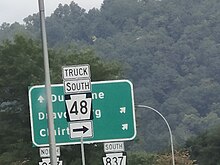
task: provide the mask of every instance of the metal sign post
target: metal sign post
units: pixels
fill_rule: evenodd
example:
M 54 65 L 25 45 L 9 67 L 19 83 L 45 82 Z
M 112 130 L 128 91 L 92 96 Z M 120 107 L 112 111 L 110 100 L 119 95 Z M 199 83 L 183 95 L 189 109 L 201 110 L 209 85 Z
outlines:
M 82 161 L 82 165 L 85 165 L 85 154 L 84 149 L 83 136 L 81 136 L 81 151 Z
M 42 0 L 38 0 L 39 4 L 40 20 L 41 24 L 42 42 L 44 59 L 45 78 L 46 97 L 47 103 L 48 124 L 49 138 L 50 152 L 51 158 L 50 156 L 51 161 L 51 165 L 56 165 L 57 163 L 56 151 L 55 138 L 54 127 L 53 110 L 51 94 L 51 85 L 50 81 L 49 64 L 48 53 L 47 42 L 46 33 L 45 20 L 44 5 L 44 1 Z

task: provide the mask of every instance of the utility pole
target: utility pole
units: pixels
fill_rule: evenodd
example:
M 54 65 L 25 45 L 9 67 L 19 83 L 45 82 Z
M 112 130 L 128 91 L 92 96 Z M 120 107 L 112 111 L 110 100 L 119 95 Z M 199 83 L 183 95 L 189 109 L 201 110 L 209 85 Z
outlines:
M 56 146 L 54 129 L 54 125 L 53 110 L 51 92 L 51 84 L 50 80 L 49 63 L 48 55 L 47 40 L 46 34 L 45 19 L 44 4 L 44 0 L 38 0 L 39 4 L 39 8 L 41 27 L 42 43 L 43 49 L 44 61 L 45 79 L 45 83 L 47 107 L 48 121 L 49 139 L 50 157 L 51 165 L 57 165 Z

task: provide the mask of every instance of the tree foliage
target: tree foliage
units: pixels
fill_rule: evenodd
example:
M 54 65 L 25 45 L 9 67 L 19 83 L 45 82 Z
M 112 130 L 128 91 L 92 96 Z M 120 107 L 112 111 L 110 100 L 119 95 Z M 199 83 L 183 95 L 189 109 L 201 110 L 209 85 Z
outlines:
M 220 127 L 218 126 L 211 129 L 206 132 L 201 134 L 197 137 L 192 138 L 187 141 L 186 146 L 187 147 L 190 149 L 191 154 L 194 159 L 197 159 L 199 164 L 204 165 L 209 165 L 218 164 L 220 155 L 219 156 L 220 150 Z
M 28 86 L 40 84 L 44 84 L 44 76 L 43 57 L 41 47 L 39 43 L 27 38 L 20 36 L 16 36 L 13 41 L 6 40 L 0 47 L 0 69 L 2 74 L 0 80 L 1 88 L 0 97 L 1 101 L 0 108 L 0 130 L 0 164 L 22 164 L 23 161 L 27 164 L 34 164 L 39 160 L 37 147 L 32 149 L 32 146 L 29 117 L 28 98 Z M 57 51 L 53 50 L 49 50 L 51 78 L 52 83 L 62 83 L 62 73 L 61 75 L 62 66 L 66 65 L 83 64 L 91 64 L 92 80 L 97 80 L 114 79 L 120 76 L 120 68 L 118 64 L 113 62 L 105 62 L 95 55 L 93 51 L 88 49 L 80 51 L 76 50 Z M 76 156 L 77 157 L 68 156 L 68 152 L 73 153 L 80 153 L 80 149 L 77 145 L 72 147 L 63 147 L 64 154 L 63 155 L 68 164 L 72 161 L 80 161 L 80 155 Z M 94 158 L 96 154 L 100 152 L 100 145 L 86 146 L 86 151 L 91 158 L 88 158 L 88 162 L 93 162 L 97 164 Z
M 62 64 L 78 63 L 70 53 L 82 51 L 75 55 L 85 62 L 86 57 L 92 61 L 97 62 L 92 67 L 95 72 L 99 73 L 100 78 L 93 74 L 93 79 L 98 80 L 106 78 L 106 72 L 108 78 L 117 78 L 118 65 L 112 62 L 109 66 L 105 63 L 98 64 L 103 60 L 116 60 L 124 69 L 121 75 L 126 78 L 131 79 L 134 85 L 135 99 L 135 104 L 145 104 L 153 107 L 160 111 L 167 119 L 171 126 L 174 137 L 175 146 L 178 147 L 184 144 L 187 139 L 194 137 L 214 126 L 220 124 L 220 106 L 219 102 L 220 82 L 219 70 L 220 58 L 220 11 L 219 13 L 220 2 L 217 0 L 126 0 L 104 0 L 100 10 L 96 9 L 92 9 L 87 12 L 83 9 L 73 2 L 68 5 L 59 5 L 52 15 L 46 19 L 47 30 L 49 46 L 52 48 L 68 50 L 57 53 L 52 51 L 53 58 L 50 59 L 54 70 L 58 70 Z M 169 135 L 164 123 L 156 114 L 149 112 L 136 109 L 138 135 L 134 142 L 128 146 L 130 150 L 161 151 L 166 150 L 169 146 Z M 6 23 L 2 24 L 0 34 L 1 39 L 7 36 L 11 37 L 13 33 L 16 29 L 23 31 L 35 38 L 39 38 L 39 14 L 35 14 L 26 18 L 24 26 L 12 25 Z M 60 73 L 52 71 L 52 78 L 53 82 L 60 82 Z M 99 54 L 100 58 L 86 55 L 91 53 Z M 33 64 L 23 63 L 27 64 L 19 67 L 26 69 L 25 67 Z M 7 97 L 7 90 L 12 90 L 9 88 L 5 89 L 6 95 L 3 96 Z M 18 74 L 25 74 L 29 72 L 21 73 L 18 69 Z M 33 77 L 36 81 L 40 81 L 37 77 Z M 12 104 L 17 104 L 16 99 Z M 14 53 L 7 50 L 9 54 Z M 36 64 L 32 65 L 34 70 Z M 18 80 L 22 79 L 17 75 Z M 70 63 L 67 59 L 72 59 Z M 5 67 L 1 67 L 3 72 Z M 36 61 L 41 60 L 37 57 Z M 41 71 L 38 76 L 42 75 Z M 5 81 L 8 79 L 2 78 Z M 81 53 L 85 55 L 84 58 Z
M 127 164 L 130 165 L 136 164 L 141 165 L 168 165 L 172 164 L 172 157 L 171 153 L 157 153 L 159 154 L 151 153 L 142 152 L 138 151 L 140 152 L 128 152 L 128 157 Z M 197 160 L 192 160 L 190 159 L 190 155 L 188 151 L 184 151 L 180 150 L 182 151 L 177 151 L 176 150 L 174 159 L 176 165 L 193 165 L 196 161 Z

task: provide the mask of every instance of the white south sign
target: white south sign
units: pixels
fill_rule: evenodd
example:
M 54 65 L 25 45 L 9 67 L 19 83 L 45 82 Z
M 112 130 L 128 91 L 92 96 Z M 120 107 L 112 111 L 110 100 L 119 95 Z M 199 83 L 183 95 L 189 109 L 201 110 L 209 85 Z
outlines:
M 108 152 L 106 153 L 111 152 L 123 152 L 124 150 L 124 142 L 111 142 L 109 143 L 104 143 L 104 152 Z
M 68 80 L 64 81 L 64 90 L 65 94 L 80 93 L 92 92 L 91 91 L 91 80 L 89 79 L 84 79 L 80 80 L 76 79 L 77 80 Z

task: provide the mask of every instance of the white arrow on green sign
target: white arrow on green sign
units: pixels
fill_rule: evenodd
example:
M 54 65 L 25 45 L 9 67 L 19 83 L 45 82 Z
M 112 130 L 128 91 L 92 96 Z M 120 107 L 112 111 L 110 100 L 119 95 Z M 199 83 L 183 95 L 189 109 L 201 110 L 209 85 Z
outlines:
M 93 126 L 93 136 L 90 138 L 85 138 L 83 139 L 85 143 L 107 142 L 112 141 L 125 141 L 134 139 L 136 135 L 136 126 L 134 106 L 133 90 L 133 86 L 131 82 L 127 80 L 116 80 L 114 81 L 108 81 L 92 82 L 92 86 Z M 42 84 L 41 86 L 34 86 L 29 88 L 29 98 L 30 114 L 32 137 L 32 141 L 35 146 L 40 147 L 44 146 L 48 146 L 48 132 L 46 107 L 45 94 L 45 88 Z M 68 123 L 66 119 L 66 114 L 64 98 L 64 91 L 63 84 L 59 84 L 55 85 L 52 85 L 52 96 L 54 119 L 55 130 L 56 140 L 56 145 L 61 145 L 80 144 L 80 138 L 72 139 L 70 137 L 70 132 Z

